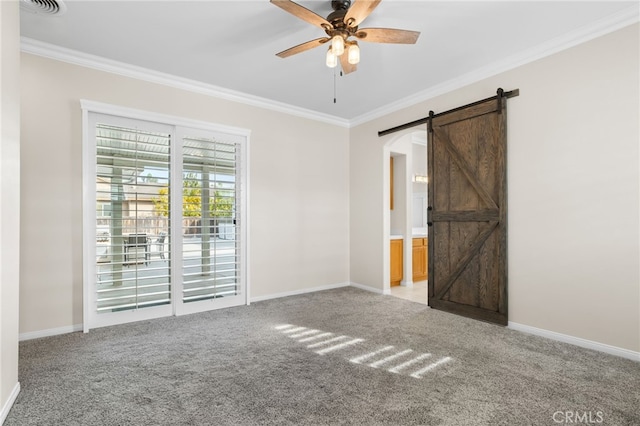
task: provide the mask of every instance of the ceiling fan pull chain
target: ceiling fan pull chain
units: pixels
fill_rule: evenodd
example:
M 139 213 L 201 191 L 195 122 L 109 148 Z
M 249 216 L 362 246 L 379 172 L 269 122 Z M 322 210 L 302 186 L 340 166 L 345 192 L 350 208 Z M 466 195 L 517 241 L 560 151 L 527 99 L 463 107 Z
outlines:
M 337 95 L 336 82 L 336 71 L 334 68 L 333 84 L 334 82 L 334 94 L 333 103 L 336 104 Z

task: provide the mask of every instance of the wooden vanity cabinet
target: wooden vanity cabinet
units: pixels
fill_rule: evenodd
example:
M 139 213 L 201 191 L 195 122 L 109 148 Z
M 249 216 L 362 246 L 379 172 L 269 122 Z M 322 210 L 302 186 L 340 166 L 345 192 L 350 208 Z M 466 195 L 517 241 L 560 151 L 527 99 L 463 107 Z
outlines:
M 427 245 L 428 239 L 426 238 L 412 238 L 412 257 L 413 279 L 414 282 L 419 281 L 423 281 L 428 279 L 428 256 Z
M 412 281 L 414 282 L 428 280 L 428 237 L 412 238 L 412 264 L 413 274 Z M 394 239 L 390 241 L 390 285 L 395 286 L 400 285 L 403 278 L 403 239 Z
M 395 286 L 400 285 L 403 278 L 403 239 L 394 239 L 390 241 L 390 285 Z

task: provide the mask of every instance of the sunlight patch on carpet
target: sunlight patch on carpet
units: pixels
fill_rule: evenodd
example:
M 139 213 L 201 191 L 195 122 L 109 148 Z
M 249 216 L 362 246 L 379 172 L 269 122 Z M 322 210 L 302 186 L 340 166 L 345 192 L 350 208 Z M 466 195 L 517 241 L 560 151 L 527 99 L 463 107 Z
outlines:
M 393 349 L 395 347 L 393 346 L 387 346 L 377 350 L 351 359 L 349 360 L 353 363 L 359 364 L 382 353 Z
M 386 364 L 398 358 L 400 358 L 414 351 L 411 349 L 407 349 L 379 360 L 368 364 L 370 367 L 377 368 L 384 364 Z
M 346 346 L 351 346 L 361 342 L 365 340 L 363 339 L 354 339 L 347 342 L 346 342 L 316 351 L 317 354 L 326 354 L 326 353 L 342 349 L 348 347 Z
M 396 374 L 405 374 L 410 377 L 418 379 L 442 365 L 452 361 L 452 357 L 446 356 L 431 363 L 432 353 L 417 353 L 412 349 L 397 349 L 393 346 L 385 346 L 371 349 L 371 344 L 363 344 L 365 339 L 351 337 L 347 335 L 336 335 L 331 332 L 288 324 L 283 324 L 273 327 L 290 338 L 295 339 L 300 343 L 307 343 L 306 348 L 314 350 L 315 354 L 322 355 L 340 351 L 348 348 L 352 349 L 357 346 L 370 346 L 364 349 L 364 353 L 348 358 L 351 363 L 365 365 L 372 368 L 385 368 L 388 372 Z
M 417 378 L 421 378 L 423 374 L 427 372 L 432 370 L 440 365 L 450 361 L 452 359 L 449 357 L 445 357 L 411 374 L 411 377 Z
M 312 344 L 307 346 L 307 348 L 314 348 L 326 345 L 327 344 L 336 342 L 344 340 L 350 338 L 347 336 L 342 335 L 344 336 L 339 336 L 326 340 Z

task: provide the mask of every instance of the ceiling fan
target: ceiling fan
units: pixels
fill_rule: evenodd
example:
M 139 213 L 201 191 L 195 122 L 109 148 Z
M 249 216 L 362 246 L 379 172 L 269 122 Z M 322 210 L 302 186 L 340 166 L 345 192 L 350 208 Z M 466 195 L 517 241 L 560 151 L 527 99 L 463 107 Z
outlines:
M 311 40 L 283 51 L 276 54 L 278 57 L 285 58 L 331 42 L 326 57 L 326 65 L 332 68 L 336 66 L 339 58 L 343 72 L 347 74 L 356 70 L 361 56 L 357 40 L 379 43 L 415 44 L 421 32 L 386 28 L 358 28 L 362 21 L 377 7 L 382 0 L 332 0 L 331 4 L 333 11 L 326 19 L 304 7 L 290 0 L 269 0 L 275 5 L 303 20 L 324 30 L 327 36 Z

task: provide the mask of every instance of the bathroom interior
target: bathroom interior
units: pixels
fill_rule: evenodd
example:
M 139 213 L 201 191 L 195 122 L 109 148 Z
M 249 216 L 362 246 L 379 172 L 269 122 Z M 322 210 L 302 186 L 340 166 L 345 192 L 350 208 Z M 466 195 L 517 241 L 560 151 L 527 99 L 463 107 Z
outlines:
M 428 251 L 427 208 L 427 136 L 426 131 L 416 131 L 400 138 L 389 146 L 389 183 L 390 193 L 389 205 L 390 209 L 389 220 L 390 268 L 390 295 L 427 305 Z

